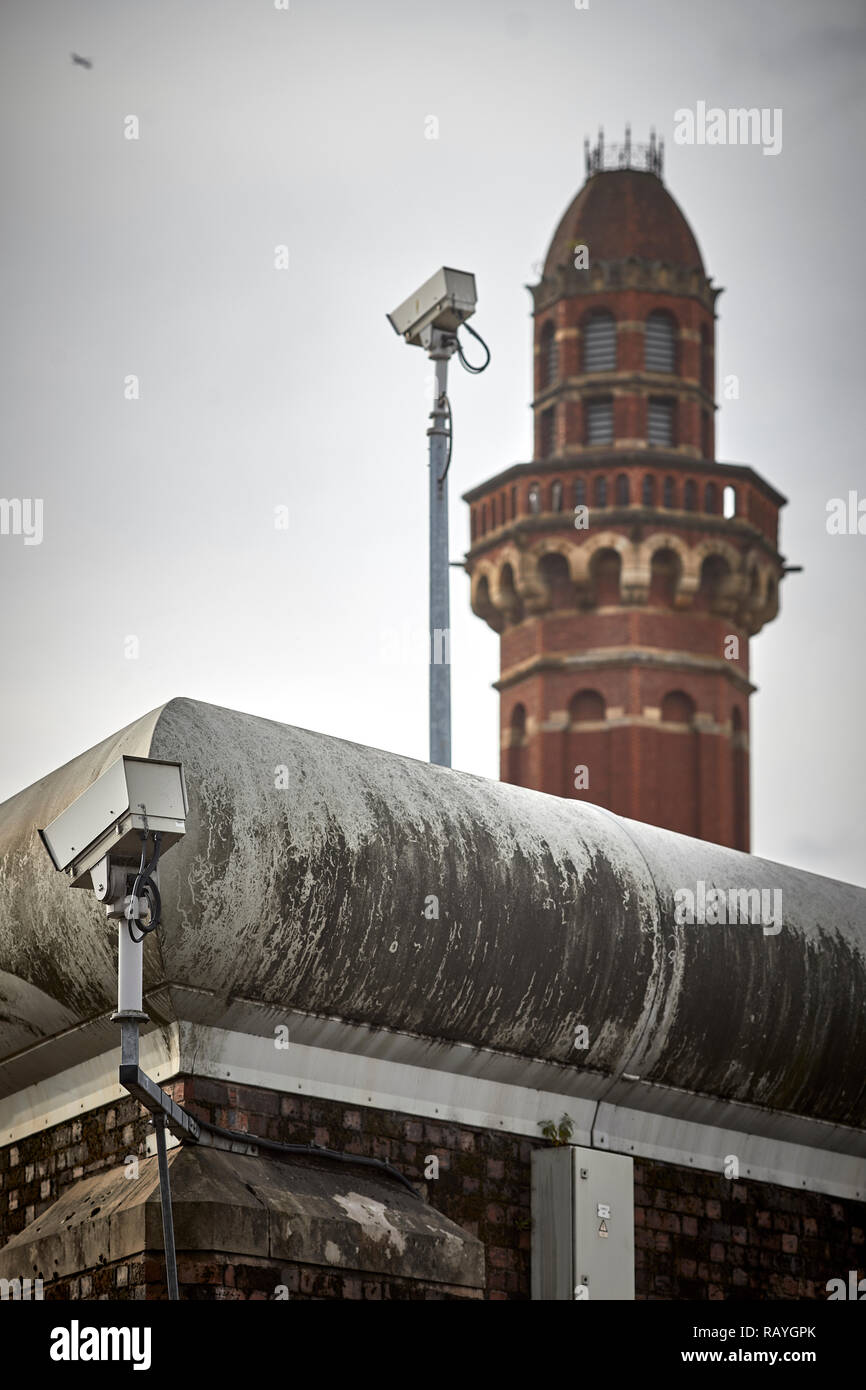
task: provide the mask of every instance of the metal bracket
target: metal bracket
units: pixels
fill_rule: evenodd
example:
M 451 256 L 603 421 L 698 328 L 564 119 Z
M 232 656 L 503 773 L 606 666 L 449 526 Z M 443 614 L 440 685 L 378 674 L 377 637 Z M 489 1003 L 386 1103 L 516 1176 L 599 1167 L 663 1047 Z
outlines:
M 121 1064 L 119 1070 L 119 1083 L 147 1109 L 156 1116 L 163 1116 L 169 1129 L 178 1139 L 198 1142 L 201 1132 L 197 1121 L 170 1098 L 137 1064 Z
M 154 1117 L 154 1124 L 164 1123 L 170 1132 L 181 1142 L 193 1142 L 225 1151 L 250 1156 L 259 1156 L 260 1150 L 254 1139 L 247 1140 L 241 1134 L 231 1139 L 202 1130 L 197 1122 L 191 1115 L 178 1105 L 135 1063 L 122 1063 L 119 1069 L 119 1080 L 129 1094 L 136 1098 Z

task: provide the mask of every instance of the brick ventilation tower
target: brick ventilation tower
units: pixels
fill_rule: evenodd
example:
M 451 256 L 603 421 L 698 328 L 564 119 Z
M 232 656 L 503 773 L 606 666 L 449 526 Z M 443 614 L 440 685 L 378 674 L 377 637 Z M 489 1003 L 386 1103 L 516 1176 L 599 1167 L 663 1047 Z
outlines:
M 561 796 L 581 797 L 620 814 L 735 848 L 749 850 L 749 638 L 776 615 L 783 560 L 777 550 L 778 515 L 786 500 L 748 466 L 715 461 L 715 301 L 720 292 L 707 276 L 694 234 L 662 180 L 661 145 L 632 146 L 628 132 L 623 147 L 586 149 L 587 178 L 554 234 L 534 298 L 534 460 L 513 465 L 465 495 L 471 510 L 471 546 L 466 559 L 473 610 L 501 635 L 501 777 L 506 781 Z

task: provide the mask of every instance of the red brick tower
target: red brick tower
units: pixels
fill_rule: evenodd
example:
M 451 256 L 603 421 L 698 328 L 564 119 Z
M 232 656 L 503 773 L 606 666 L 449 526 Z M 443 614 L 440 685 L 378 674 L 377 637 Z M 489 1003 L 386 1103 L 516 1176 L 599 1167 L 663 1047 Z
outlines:
M 562 796 L 582 797 L 623 815 L 737 848 L 749 849 L 749 638 L 776 615 L 783 562 L 777 550 L 778 513 L 786 500 L 749 467 L 714 460 L 716 295 L 689 224 L 663 183 L 661 146 L 632 146 L 627 132 L 624 147 L 587 149 L 587 178 L 554 234 L 534 297 L 534 461 L 515 464 L 465 495 L 471 510 L 471 546 L 467 556 L 473 610 L 501 635 L 501 777 L 507 781 Z

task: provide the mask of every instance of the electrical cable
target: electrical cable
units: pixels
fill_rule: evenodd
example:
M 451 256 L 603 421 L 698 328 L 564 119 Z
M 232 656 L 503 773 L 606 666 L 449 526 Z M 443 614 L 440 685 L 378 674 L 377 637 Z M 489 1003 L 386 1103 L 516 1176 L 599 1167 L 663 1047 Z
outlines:
M 447 408 L 448 420 L 448 430 L 447 434 L 448 442 L 448 454 L 443 472 L 438 479 L 439 484 L 443 483 L 448 473 L 451 462 L 453 447 L 453 416 L 450 401 L 446 393 L 443 393 L 439 399 L 440 404 L 444 402 Z
M 259 1137 L 248 1133 L 229 1130 L 203 1120 L 197 1120 L 200 1128 L 231 1141 L 252 1144 L 258 1147 L 278 1153 L 320 1157 L 345 1163 L 371 1167 L 384 1171 L 401 1182 L 418 1200 L 423 1200 L 407 1177 L 385 1160 L 328 1149 L 316 1145 L 288 1144 Z
M 152 859 L 146 864 L 147 833 L 143 831 L 141 864 L 133 886 L 130 903 L 127 912 L 127 922 L 129 935 L 134 944 L 140 944 L 146 935 L 153 931 L 160 925 L 161 915 L 161 899 L 158 887 L 152 880 L 151 876 L 158 866 L 162 834 L 158 831 L 154 836 L 154 853 Z M 137 938 L 133 933 L 133 913 L 140 896 L 148 897 L 151 910 L 149 923 L 145 927 L 136 917 L 135 922 L 142 934 Z
M 469 373 L 476 375 L 480 374 L 490 365 L 491 355 L 489 347 L 483 339 L 468 323 L 464 322 L 460 326 L 473 336 L 481 345 L 486 355 L 484 362 L 480 365 L 476 365 L 469 362 L 465 355 L 457 333 L 452 336 L 460 363 Z M 439 404 L 445 403 L 448 413 L 448 454 L 443 472 L 438 479 L 438 483 L 442 484 L 447 476 L 450 466 L 453 449 L 453 416 L 449 398 L 444 392 L 439 398 Z
M 464 369 L 473 374 L 481 374 L 489 366 L 491 358 L 490 349 L 482 337 L 465 321 L 461 326 L 478 341 L 480 342 L 486 355 L 485 361 L 480 365 L 473 365 L 465 357 L 459 338 L 455 333 L 455 340 L 457 344 L 457 351 L 460 362 Z

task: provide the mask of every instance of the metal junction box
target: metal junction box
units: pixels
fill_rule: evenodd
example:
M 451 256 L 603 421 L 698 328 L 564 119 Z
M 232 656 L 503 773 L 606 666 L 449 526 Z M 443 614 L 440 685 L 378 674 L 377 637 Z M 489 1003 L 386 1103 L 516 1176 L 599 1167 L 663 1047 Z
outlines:
M 142 846 L 142 831 L 161 832 L 163 850 L 175 843 L 185 832 L 187 797 L 182 767 L 179 763 L 122 755 L 51 823 L 40 834 L 56 868 L 66 871 L 73 887 L 91 888 L 90 871 L 107 853 L 115 865 L 128 863 L 134 868 L 139 863 Z
M 628 1301 L 634 1299 L 634 1216 L 633 1159 L 618 1154 L 567 1145 L 532 1152 L 531 1201 L 532 1205 L 531 1296 L 533 1300 L 585 1300 Z

